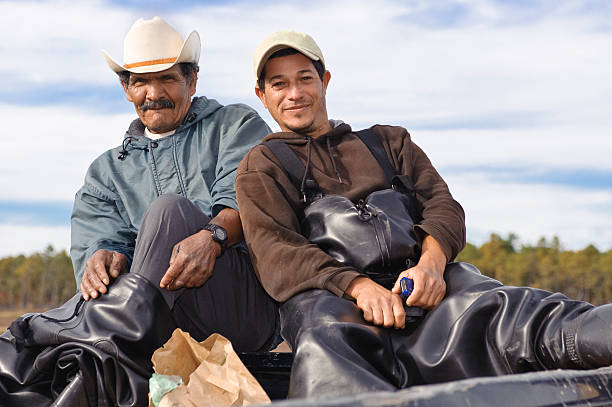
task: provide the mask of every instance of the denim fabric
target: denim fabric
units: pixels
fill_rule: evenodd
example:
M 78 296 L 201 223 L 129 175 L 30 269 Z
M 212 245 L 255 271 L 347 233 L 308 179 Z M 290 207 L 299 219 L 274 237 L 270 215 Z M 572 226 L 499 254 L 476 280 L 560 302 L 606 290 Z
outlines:
M 155 141 L 144 137 L 144 127 L 138 119 L 133 122 L 125 136 L 123 145 L 107 151 L 95 160 L 88 169 L 83 185 L 76 195 L 71 221 L 71 255 L 77 287 L 79 287 L 87 259 L 98 249 L 113 250 L 124 254 L 128 259 L 128 268 L 132 260 L 136 237 L 144 214 L 149 204 L 162 194 L 174 193 L 185 197 L 191 201 L 207 215 L 212 217 L 213 207 L 223 206 L 237 209 L 234 185 L 236 169 L 240 161 L 250 148 L 258 143 L 270 132 L 269 128 L 253 109 L 241 104 L 222 106 L 217 101 L 203 97 L 194 98 L 184 121 L 176 130 L 175 134 Z M 127 153 L 123 159 L 118 158 L 124 148 Z

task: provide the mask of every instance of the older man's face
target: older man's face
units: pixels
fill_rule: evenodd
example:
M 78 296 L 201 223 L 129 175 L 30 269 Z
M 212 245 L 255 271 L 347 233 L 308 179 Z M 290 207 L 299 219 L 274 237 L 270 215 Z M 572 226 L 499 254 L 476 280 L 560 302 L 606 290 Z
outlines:
M 195 92 L 197 79 L 195 75 L 189 83 L 185 78 L 178 64 L 171 68 L 160 72 L 150 73 L 131 73 L 128 85 L 123 84 L 127 100 L 133 103 L 137 113 L 144 125 L 153 133 L 162 133 L 176 129 L 183 120 L 191 104 L 191 98 Z

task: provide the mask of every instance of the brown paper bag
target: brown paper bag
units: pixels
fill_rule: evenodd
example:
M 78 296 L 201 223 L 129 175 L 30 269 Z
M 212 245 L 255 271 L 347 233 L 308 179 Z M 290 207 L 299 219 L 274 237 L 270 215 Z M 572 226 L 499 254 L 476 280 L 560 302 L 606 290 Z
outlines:
M 263 404 L 270 403 L 270 399 L 256 380 L 243 364 L 234 350 L 229 340 L 218 334 L 213 334 L 203 342 L 198 343 L 186 332 L 176 328 L 171 337 L 162 348 L 155 351 L 152 360 L 155 372 L 159 374 L 172 375 L 179 375 L 184 383 L 165 395 L 161 400 L 158 407 L 191 406 L 243 406 L 253 404 Z

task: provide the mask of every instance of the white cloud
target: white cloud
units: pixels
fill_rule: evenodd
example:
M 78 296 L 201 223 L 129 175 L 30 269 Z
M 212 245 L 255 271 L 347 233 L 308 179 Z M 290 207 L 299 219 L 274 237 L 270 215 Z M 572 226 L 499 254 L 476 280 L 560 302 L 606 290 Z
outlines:
M 468 242 L 481 243 L 487 239 L 490 233 L 517 233 L 522 242 L 534 244 L 542 237 L 551 238 L 557 235 L 565 247 L 574 250 L 583 248 L 589 244 L 594 244 L 601 250 L 612 249 L 612 211 L 612 190 L 594 190 L 546 185 L 529 185 L 514 183 L 502 183 L 491 180 L 487 174 L 476 173 L 462 176 L 447 175 L 446 179 L 454 196 L 462 205 L 466 213 L 466 222 L 468 229 Z
M 70 243 L 70 228 L 67 226 L 48 227 L 42 226 L 38 227 L 34 226 L 23 226 L 8 224 L 0 224 L 0 234 L 3 238 L 0 247 L 0 258 L 8 256 L 13 256 L 21 254 L 29 255 L 37 251 L 43 251 L 50 243 L 57 250 L 68 250 Z
M 8 105 L 0 105 L 0 115 L 3 119 L 4 134 L 0 151 L 0 189 L 3 193 L 3 199 L 20 200 L 72 200 L 75 193 L 81 185 L 87 168 L 94 158 L 106 150 L 120 144 L 128 125 L 135 115 L 125 115 L 95 114 L 68 107 L 16 107 Z

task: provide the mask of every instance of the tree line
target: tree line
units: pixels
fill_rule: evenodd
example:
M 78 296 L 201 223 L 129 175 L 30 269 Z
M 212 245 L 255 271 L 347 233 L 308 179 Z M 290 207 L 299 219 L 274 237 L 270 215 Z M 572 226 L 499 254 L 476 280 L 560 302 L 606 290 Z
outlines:
M 48 246 L 44 251 L 27 256 L 21 255 L 13 257 L 0 258 L 0 309 L 26 309 L 54 307 L 64 302 L 75 294 L 76 288 L 71 260 L 66 251 L 55 251 L 52 246 Z
M 493 233 L 487 242 L 479 247 L 468 243 L 464 249 L 457 257 L 457 261 L 463 261 L 476 265 L 483 274 L 496 279 L 506 285 L 519 286 L 529 286 L 562 293 L 573 299 L 585 301 L 598 305 L 604 304 L 612 301 L 612 249 L 601 253 L 595 246 L 590 245 L 581 250 L 575 251 L 563 250 L 557 236 L 550 239 L 541 238 L 536 245 L 522 245 L 516 249 L 517 236 L 511 233 L 505 238 Z
M 572 298 L 587 301 L 597 305 L 612 301 L 612 249 L 602 253 L 592 245 L 578 251 L 564 250 L 558 238 L 540 239 L 535 246 L 529 245 L 517 246 L 518 237 L 511 233 L 505 238 L 493 233 L 487 241 L 479 247 L 468 243 L 456 260 L 474 264 L 483 274 L 496 279 L 507 285 L 520 286 L 530 286 L 563 293 Z M 51 245 L 43 251 L 26 256 L 0 258 L 0 309 L 50 308 L 59 305 L 75 294 L 76 288 L 71 261 L 66 251 L 55 251 Z

